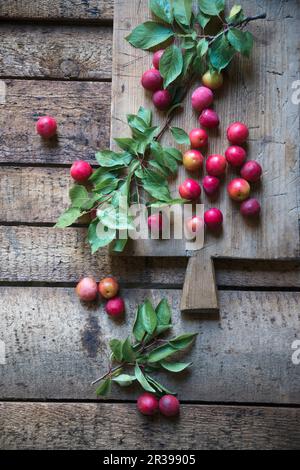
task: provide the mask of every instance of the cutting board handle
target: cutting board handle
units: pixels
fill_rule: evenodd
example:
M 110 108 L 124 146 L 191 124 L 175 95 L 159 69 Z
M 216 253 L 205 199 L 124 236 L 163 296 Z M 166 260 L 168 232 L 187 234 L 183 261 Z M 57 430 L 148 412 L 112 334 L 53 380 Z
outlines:
M 215 278 L 215 273 L 213 259 L 202 250 L 194 256 L 190 258 L 188 263 L 181 302 L 181 311 L 185 313 L 219 313 L 219 308 L 217 294 L 217 290 Z

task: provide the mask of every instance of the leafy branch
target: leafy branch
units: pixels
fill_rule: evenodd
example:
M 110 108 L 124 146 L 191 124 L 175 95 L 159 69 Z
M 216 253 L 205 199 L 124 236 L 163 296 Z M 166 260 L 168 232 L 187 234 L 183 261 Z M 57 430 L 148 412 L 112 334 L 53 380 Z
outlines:
M 174 147 L 163 147 L 159 142 L 167 126 L 160 128 L 152 125 L 152 112 L 141 107 L 136 115 L 131 114 L 126 117 L 132 134 L 132 138 L 116 138 L 115 141 L 122 152 L 115 152 L 108 150 L 96 152 L 96 158 L 99 166 L 90 177 L 87 185 L 76 184 L 71 188 L 69 193 L 71 205 L 60 217 L 56 225 L 60 229 L 71 225 L 84 215 L 92 214 L 93 218 L 89 226 L 88 238 L 93 254 L 102 247 L 114 241 L 114 251 L 123 251 L 127 243 L 128 230 L 134 228 L 130 207 L 133 203 L 140 204 L 141 199 L 140 190 L 148 194 L 148 205 L 170 205 L 176 203 L 185 203 L 184 199 L 172 199 L 167 178 L 176 173 L 182 161 L 182 153 Z M 181 129 L 173 128 L 173 136 L 178 143 L 189 142 L 187 134 Z M 126 232 L 124 238 L 118 238 L 117 234 L 121 231 Z
M 92 383 L 92 385 L 101 382 L 96 391 L 98 396 L 105 396 L 110 393 L 112 384 L 116 383 L 121 386 L 128 386 L 137 380 L 144 390 L 160 395 L 167 393 L 177 394 L 169 390 L 150 375 L 154 372 L 161 370 L 178 373 L 189 367 L 192 363 L 180 362 L 172 362 L 168 359 L 189 347 L 194 341 L 196 334 L 192 333 L 183 334 L 169 339 L 160 339 L 161 335 L 171 329 L 171 313 L 169 305 L 165 298 L 154 308 L 149 300 L 138 306 L 137 312 L 132 331 L 132 339 L 129 337 L 124 340 L 112 339 L 109 344 L 111 351 L 111 363 L 108 371 Z M 128 369 L 131 369 L 129 374 Z

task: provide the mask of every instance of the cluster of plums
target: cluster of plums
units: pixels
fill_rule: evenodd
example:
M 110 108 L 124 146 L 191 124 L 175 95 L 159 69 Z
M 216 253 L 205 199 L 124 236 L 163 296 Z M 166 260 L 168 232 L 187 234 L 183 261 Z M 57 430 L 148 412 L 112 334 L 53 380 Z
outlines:
M 145 415 L 151 416 L 157 413 L 158 409 L 165 417 L 171 417 L 175 416 L 179 413 L 180 407 L 180 403 L 178 399 L 174 396 L 168 394 L 163 396 L 158 400 L 154 394 L 147 392 L 145 392 L 138 398 L 137 403 L 138 410 Z
M 80 280 L 76 287 L 76 292 L 81 301 L 87 302 L 91 302 L 96 300 L 99 293 L 103 298 L 107 300 L 106 304 L 105 309 L 108 315 L 112 317 L 118 317 L 124 313 L 125 309 L 125 305 L 124 301 L 121 297 L 117 295 L 119 291 L 119 285 L 116 279 L 112 277 L 107 277 L 103 279 L 97 284 L 94 278 L 89 277 L 85 277 Z
M 230 198 L 241 203 L 240 211 L 245 216 L 258 216 L 260 212 L 260 203 L 254 198 L 249 199 L 250 191 L 250 184 L 259 181 L 262 173 L 262 169 L 259 163 L 253 160 L 246 162 L 246 151 L 241 145 L 247 140 L 249 133 L 247 126 L 240 122 L 235 122 L 228 127 L 227 132 L 227 137 L 231 145 L 226 149 L 225 156 L 218 154 L 210 155 L 205 162 L 205 166 L 207 175 L 203 178 L 202 183 L 203 188 L 207 196 L 214 198 L 218 193 L 221 183 L 221 178 L 225 175 L 228 164 L 234 168 L 239 168 L 241 177 L 235 178 L 228 184 L 227 189 Z M 204 162 L 204 157 L 199 148 L 205 147 L 208 142 L 208 134 L 204 129 L 196 128 L 191 131 L 189 135 L 191 143 L 191 149 L 185 152 L 183 156 L 183 164 L 186 169 L 191 172 L 198 171 L 202 169 Z M 187 178 L 179 187 L 179 193 L 182 198 L 192 201 L 197 201 L 201 194 L 201 186 L 197 181 L 191 178 Z M 205 212 L 204 221 L 207 228 L 214 230 L 218 228 L 222 225 L 223 219 L 222 213 L 219 209 L 213 208 Z
M 150 69 L 144 72 L 141 79 L 141 83 L 144 88 L 149 91 L 153 93 L 152 100 L 156 108 L 163 111 L 168 109 L 172 102 L 172 98 L 171 94 L 168 89 L 163 89 L 163 78 L 159 71 L 159 63 L 162 56 L 165 50 L 159 50 L 154 53 L 153 58 L 153 68 Z

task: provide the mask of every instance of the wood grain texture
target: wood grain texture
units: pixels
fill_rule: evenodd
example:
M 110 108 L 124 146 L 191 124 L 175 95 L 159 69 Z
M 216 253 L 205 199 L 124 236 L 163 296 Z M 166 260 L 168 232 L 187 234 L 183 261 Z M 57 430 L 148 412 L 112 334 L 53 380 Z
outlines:
M 290 449 L 299 450 L 300 444 L 300 434 L 299 430 L 300 410 L 293 408 L 278 408 L 231 406 L 182 405 L 180 417 L 171 420 L 159 415 L 151 418 L 143 416 L 138 413 L 134 404 L 127 404 L 39 403 L 0 403 L 0 447 L 5 450 L 14 449 L 96 449 L 124 450 L 128 449 L 163 450 L 238 449 L 243 450 L 247 449 L 276 450 Z
M 224 86 L 216 96 L 215 107 L 221 117 L 220 132 L 210 139 L 209 153 L 224 153 L 227 144 L 225 131 L 229 123 L 238 120 L 246 122 L 250 129 L 248 152 L 249 159 L 257 159 L 262 165 L 264 170 L 262 184 L 253 188 L 253 195 L 258 196 L 262 203 L 262 216 L 259 223 L 246 223 L 240 215 L 238 206 L 232 203 L 226 195 L 224 184 L 219 204 L 225 216 L 224 230 L 221 236 L 207 235 L 205 249 L 209 256 L 224 256 L 240 258 L 287 258 L 299 256 L 299 197 L 297 189 L 299 185 L 299 170 L 297 162 L 299 150 L 299 120 L 298 107 L 291 102 L 291 83 L 299 76 L 299 57 L 294 54 L 299 45 L 299 2 L 289 3 L 289 15 L 284 14 L 286 5 L 274 1 L 268 3 L 268 19 L 250 25 L 256 39 L 253 56 L 250 61 L 239 58 L 234 63 L 226 78 Z M 141 102 L 152 108 L 151 99 L 138 84 L 142 72 L 150 66 L 151 54 L 133 48 L 123 39 L 130 30 L 149 15 L 147 2 L 133 1 L 129 3 L 123 0 L 118 0 L 115 10 L 114 39 L 112 130 L 117 134 L 128 132 L 123 117 L 127 112 L 136 112 Z M 158 249 L 149 241 L 134 242 L 134 254 L 155 256 L 167 252 L 180 254 L 185 254 L 185 242 L 181 248 L 173 241 Z M 197 125 L 197 117 L 187 104 L 185 111 L 173 122 L 188 131 Z M 260 13 L 266 4 L 252 0 L 247 3 L 246 9 L 252 12 Z M 186 176 L 183 169 L 172 187 L 175 196 L 179 184 Z M 210 202 L 203 197 L 204 204 L 208 207 Z M 227 181 L 235 174 L 229 171 Z M 190 94 L 185 102 L 190 103 Z M 163 140 L 169 143 L 169 137 Z
M 53 0 L 50 2 L 47 0 L 41 0 L 37 1 L 31 0 L 6 0 L 0 3 L 0 18 L 15 19 L 44 20 L 84 20 L 95 21 L 112 20 L 113 14 L 113 0 Z
M 94 155 L 97 148 L 109 148 L 109 137 L 111 88 L 109 83 L 72 82 L 34 81 L 6 80 L 6 104 L 1 104 L 0 123 L 1 130 L 0 141 L 0 162 L 7 163 L 16 163 L 70 164 L 77 159 L 84 159 L 96 164 Z M 54 115 L 58 122 L 58 138 L 45 141 L 37 135 L 35 127 L 38 117 L 46 114 Z M 56 202 L 60 206 L 65 200 L 64 188 L 70 182 L 66 172 L 66 177 L 60 196 L 58 193 Z M 35 188 L 23 189 L 27 194 L 30 205 L 30 192 L 33 197 L 32 191 L 40 192 L 41 196 L 44 191 L 43 182 L 39 187 L 36 183 Z M 5 190 L 14 192 L 23 190 L 16 186 Z M 42 181 L 37 169 L 36 177 L 38 182 Z M 50 170 L 45 170 L 45 174 L 51 179 Z M 31 184 L 27 176 L 24 182 Z M 59 184 L 63 184 L 62 176 Z M 49 208 L 50 213 L 54 208 Z M 62 197 L 59 203 L 58 197 Z M 56 174 L 54 169 L 53 178 Z
M 159 376 L 162 382 L 179 392 L 180 399 L 212 402 L 299 403 L 300 392 L 299 377 L 299 367 L 292 363 L 292 342 L 299 337 L 299 309 L 300 293 L 290 292 L 249 292 L 223 291 L 219 293 L 220 317 L 203 316 L 199 322 L 199 315 L 181 315 L 179 309 L 181 291 L 169 289 L 126 289 L 126 321 L 115 322 L 104 313 L 104 304 L 88 306 L 80 304 L 73 289 L 62 288 L 10 287 L 1 286 L 0 291 L 0 339 L 6 343 L 6 364 L 0 366 L 0 399 L 95 399 L 94 388 L 89 383 L 107 370 L 109 357 L 108 343 L 111 337 L 127 337 L 134 318 L 137 305 L 148 297 L 156 304 L 165 296 L 173 307 L 174 332 L 199 332 L 193 348 L 184 355 L 185 359 L 193 361 L 192 369 L 175 377 L 170 373 Z M 111 398 L 120 400 L 133 399 L 140 393 L 140 388 L 121 389 L 115 385 Z
M 64 231 L 47 227 L 7 226 L 1 226 L 0 231 L 0 259 L 5 260 L 0 267 L 0 281 L 17 282 L 45 282 L 54 283 L 77 282 L 82 275 L 90 274 L 99 279 L 111 273 L 118 277 L 122 283 L 135 283 L 147 285 L 166 285 L 179 286 L 183 284 L 187 262 L 186 258 L 120 258 L 110 257 L 106 248 L 92 257 L 86 238 L 86 228 L 70 228 Z M 279 288 L 283 287 L 300 288 L 300 263 L 271 261 L 266 262 L 229 260 L 215 260 L 216 276 L 218 285 L 224 286 L 250 287 Z M 51 209 L 44 205 L 38 209 L 45 212 Z M 37 201 L 42 200 L 38 195 Z
M 110 26 L 50 26 L 2 23 L 0 27 L 0 77 L 37 78 L 95 80 L 111 78 L 112 30 Z

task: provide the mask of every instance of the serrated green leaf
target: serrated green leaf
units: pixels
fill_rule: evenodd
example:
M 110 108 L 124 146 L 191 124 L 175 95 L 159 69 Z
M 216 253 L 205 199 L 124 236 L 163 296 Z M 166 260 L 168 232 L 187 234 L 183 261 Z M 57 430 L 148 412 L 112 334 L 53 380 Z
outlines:
M 89 196 L 88 192 L 84 186 L 76 184 L 72 187 L 71 187 L 69 191 L 69 195 L 72 205 L 72 207 L 79 208 L 80 208 L 85 205 L 88 201 L 89 200 Z
M 108 229 L 104 227 L 98 219 L 97 219 L 90 223 L 88 231 L 88 240 L 91 246 L 92 254 L 93 254 L 101 248 L 108 245 L 115 238 L 116 234 L 116 230 L 112 229 Z
M 125 374 L 121 374 L 116 377 L 112 379 L 115 382 L 119 385 L 123 387 L 130 386 L 136 379 L 136 377 L 132 375 Z
M 123 359 L 122 352 L 122 348 L 123 344 L 121 340 L 116 339 L 112 339 L 109 343 L 110 348 L 113 353 L 114 358 L 119 362 L 121 362 Z
M 150 8 L 153 13 L 159 18 L 165 22 L 169 24 L 172 24 L 174 18 L 173 15 L 173 11 L 172 7 L 171 2 L 170 0 L 150 0 Z
M 164 88 L 166 88 L 175 81 L 177 77 L 181 74 L 183 67 L 183 58 L 181 49 L 175 45 L 170 45 L 165 51 L 163 55 L 160 60 L 159 67 L 160 72 L 164 80 Z
M 165 177 L 171 176 L 170 175 L 170 170 L 163 165 L 154 160 L 149 160 L 149 165 L 151 166 L 157 170 Z
M 152 114 L 151 110 L 149 110 L 141 106 L 138 111 L 137 115 L 141 118 L 148 127 L 151 126 L 152 122 Z
M 188 334 L 183 334 L 170 340 L 169 343 L 171 346 L 178 350 L 181 350 L 187 348 L 194 340 L 197 335 L 198 334 L 190 333 L 186 333 Z
M 200 10 L 206 15 L 208 15 L 215 16 L 219 14 L 224 10 L 225 6 L 225 0 L 198 0 Z
M 122 150 L 123 150 L 129 154 L 136 154 L 138 144 L 136 140 L 132 138 L 114 138 L 114 140 Z
M 96 152 L 95 156 L 98 162 L 101 167 L 109 168 L 116 167 L 123 167 L 128 166 L 133 156 L 128 153 L 118 153 L 107 150 L 104 151 Z M 132 141 L 132 138 L 128 140 Z
M 208 42 L 207 40 L 203 38 L 198 42 L 197 49 L 197 53 L 199 57 L 203 57 L 206 53 L 208 50 Z
M 167 182 L 163 176 L 150 169 L 145 169 L 143 173 L 142 184 L 144 188 L 151 196 L 159 201 L 169 201 L 171 198 Z
M 169 389 L 162 384 L 155 380 L 151 377 L 147 376 L 147 379 L 150 383 L 152 385 L 155 387 L 159 394 L 164 395 L 164 394 L 177 395 L 177 393 L 175 392 L 170 391 Z
M 219 38 L 215 40 L 209 49 L 209 56 L 210 62 L 213 68 L 219 72 L 228 66 L 232 59 L 234 55 L 235 51 L 226 38 L 225 34 L 222 34 Z
M 159 362 L 177 352 L 177 349 L 167 342 L 166 344 L 165 344 L 154 349 L 149 353 L 148 358 L 148 362 L 151 363 Z
M 138 364 L 136 364 L 135 369 L 135 376 L 138 381 L 143 388 L 147 391 L 153 393 L 155 393 L 155 390 L 149 383 L 142 372 Z
M 190 26 L 192 14 L 192 6 L 193 0 L 173 0 L 174 16 L 176 20 L 179 25 L 188 26 Z
M 171 310 L 168 302 L 166 299 L 162 299 L 158 305 L 155 310 L 156 312 L 158 325 L 169 325 L 171 321 Z
M 230 19 L 234 19 L 236 16 L 237 15 L 241 12 L 242 8 L 242 6 L 240 5 L 234 5 L 231 9 L 228 17 L 229 21 Z
M 57 222 L 54 227 L 57 228 L 65 228 L 71 225 L 77 221 L 77 220 L 81 215 L 81 210 L 78 208 L 72 207 L 68 209 L 59 217 L 59 218 Z
M 227 36 L 228 41 L 236 51 L 240 52 L 243 55 L 249 57 L 253 47 L 253 37 L 251 33 L 247 31 L 245 32 L 240 30 L 236 28 L 231 28 L 228 33 Z
M 190 145 L 190 140 L 188 135 L 183 129 L 176 127 L 172 127 L 171 130 L 173 137 L 177 143 L 181 144 Z
M 133 328 L 133 334 L 135 338 L 138 342 L 141 342 L 145 335 L 145 330 L 143 324 L 141 307 L 142 306 L 138 306 Z
M 183 158 L 182 154 L 178 149 L 171 147 L 165 147 L 164 150 L 164 152 L 169 154 L 175 158 L 178 162 L 182 163 L 182 158 Z
M 150 21 L 148 21 L 136 27 L 125 39 L 133 46 L 140 49 L 147 50 L 152 48 L 160 44 L 173 37 L 174 33 L 172 29 L 158 23 Z
M 163 368 L 171 372 L 178 373 L 184 370 L 193 364 L 192 363 L 192 362 L 187 363 L 183 362 L 178 362 L 174 363 L 165 361 L 161 361 L 161 363 L 160 363 Z
M 140 135 L 144 135 L 143 134 L 147 128 L 147 126 L 143 120 L 139 116 L 132 114 L 128 114 L 127 117 L 127 121 L 129 126 L 132 130 L 133 133 L 137 132 L 139 136 Z
M 205 28 L 210 21 L 211 20 L 211 16 L 207 15 L 203 14 L 205 13 L 200 12 L 196 17 L 198 22 L 203 29 Z
M 109 394 L 111 390 L 111 379 L 109 378 L 105 380 L 104 380 L 96 390 L 96 395 L 99 396 L 104 396 L 102 397 L 109 395 Z
M 146 332 L 151 335 L 155 331 L 157 324 L 157 318 L 156 313 L 150 301 L 147 299 L 141 306 L 141 318 L 143 327 Z
M 128 338 L 123 342 L 122 349 L 122 357 L 124 361 L 129 362 L 134 362 L 136 358 L 136 355 L 133 349 L 129 338 Z

